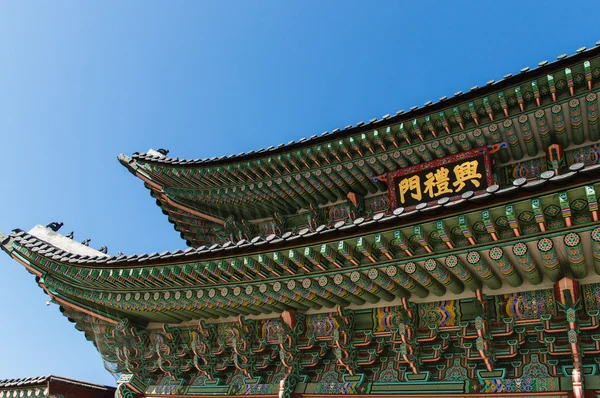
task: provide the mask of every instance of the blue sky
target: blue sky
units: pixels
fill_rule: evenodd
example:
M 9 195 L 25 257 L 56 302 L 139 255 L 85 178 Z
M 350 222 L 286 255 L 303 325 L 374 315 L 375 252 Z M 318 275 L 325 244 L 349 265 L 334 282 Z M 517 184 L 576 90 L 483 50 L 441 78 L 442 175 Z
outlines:
M 274 145 L 409 108 L 478 85 L 562 54 L 571 54 L 581 46 L 593 47 L 600 38 L 597 13 L 589 2 L 567 1 L 525 2 L 435 2 L 275 1 L 83 2 L 79 1 L 3 3 L 0 13 L 0 144 L 2 172 L 0 194 L 0 232 L 63 220 L 65 233 L 74 229 L 76 239 L 91 238 L 92 247 L 107 245 L 112 254 L 121 250 L 127 254 L 178 249 L 185 245 L 141 184 L 117 162 L 116 156 L 159 147 L 171 149 L 170 155 L 189 158 L 220 156 Z M 0 257 L 0 316 L 0 379 L 51 374 L 113 384 L 93 346 L 59 312 L 57 306 L 45 306 L 46 298 L 32 276 L 2 253 Z

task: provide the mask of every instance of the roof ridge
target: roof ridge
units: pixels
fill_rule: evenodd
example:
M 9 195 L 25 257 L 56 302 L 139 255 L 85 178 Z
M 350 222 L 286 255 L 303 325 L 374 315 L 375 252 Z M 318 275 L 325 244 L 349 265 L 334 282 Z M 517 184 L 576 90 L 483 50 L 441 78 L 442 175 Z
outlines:
M 65 377 L 59 376 L 51 375 L 47 377 L 51 380 L 54 380 L 62 382 L 80 385 L 86 387 L 104 389 L 108 388 L 109 389 L 114 389 L 115 387 L 102 384 L 93 383 L 72 378 Z
M 436 102 L 428 101 L 422 106 L 413 106 L 406 112 L 400 110 L 394 115 L 386 114 L 379 119 L 373 118 L 366 123 L 361 121 L 354 126 L 350 125 L 342 128 L 336 128 L 329 132 L 311 135 L 308 139 L 303 137 L 297 140 L 292 140 L 285 144 L 252 150 L 233 155 L 214 156 L 210 158 L 198 159 L 173 158 L 163 154 L 142 153 L 134 152 L 131 157 L 121 154 L 117 157 L 122 164 L 131 160 L 139 160 L 162 164 L 185 166 L 195 166 L 199 165 L 214 166 L 228 165 L 234 162 L 249 160 L 270 152 L 282 153 L 298 145 L 298 149 L 306 147 L 311 142 L 316 144 L 322 141 L 326 142 L 333 139 L 344 138 L 353 134 L 375 129 L 407 119 L 418 118 L 429 112 L 424 110 L 431 108 L 440 108 L 442 103 L 449 103 L 443 107 L 458 103 L 462 103 L 490 92 L 496 91 L 514 84 L 530 79 L 534 76 L 542 75 L 563 65 L 569 64 L 578 59 L 590 56 L 600 55 L 600 41 L 597 41 L 594 47 L 588 49 L 584 47 L 577 49 L 575 53 L 570 55 L 560 54 L 555 61 L 550 62 L 546 60 L 539 62 L 537 67 L 526 67 L 521 69 L 518 74 L 507 74 L 499 80 L 490 80 L 483 86 L 474 86 L 466 92 L 458 91 L 451 97 L 443 96 Z
M 47 376 L 28 377 L 18 378 L 4 379 L 0 379 L 0 388 L 6 387 L 10 387 L 19 386 L 25 384 L 39 384 L 47 382 L 50 379 L 51 375 L 45 375 Z
M 58 376 L 50 374 L 45 376 L 30 377 L 6 379 L 0 379 L 0 388 L 42 384 L 54 380 L 69 384 L 77 385 L 88 388 L 103 389 L 115 389 L 115 387 L 107 385 L 94 383 L 66 377 Z
M 12 239 L 20 245 L 37 252 L 43 251 L 43 254 L 48 257 L 57 256 L 62 260 L 72 260 L 70 261 L 88 260 L 91 262 L 106 262 L 115 259 L 116 257 L 108 254 L 96 255 L 77 253 L 66 248 L 62 248 L 43 238 L 22 229 L 16 228 L 11 231 L 5 239 L 1 238 L 6 235 L 0 233 L 0 245 L 6 245 L 9 239 Z M 53 233 L 62 237 L 67 237 L 57 232 Z M 73 242 L 79 244 L 79 242 L 75 241 Z

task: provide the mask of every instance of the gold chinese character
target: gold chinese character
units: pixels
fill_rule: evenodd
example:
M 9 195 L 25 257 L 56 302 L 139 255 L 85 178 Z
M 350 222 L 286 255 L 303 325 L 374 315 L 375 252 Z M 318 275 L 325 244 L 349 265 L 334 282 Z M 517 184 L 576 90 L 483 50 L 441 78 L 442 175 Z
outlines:
M 477 179 L 483 178 L 481 174 L 477 172 L 478 162 L 477 160 L 473 160 L 455 166 L 453 170 L 455 175 L 456 180 L 453 184 L 456 192 L 462 190 L 465 186 L 465 181 L 471 181 L 475 187 L 479 187 L 480 183 Z
M 424 192 L 428 194 L 430 198 L 437 197 L 444 194 L 454 192 L 449 187 L 449 176 L 448 178 L 449 171 L 446 167 L 441 167 L 434 172 L 436 173 L 431 172 L 424 176 L 428 179 L 424 183 L 425 187 Z M 434 193 L 434 188 L 436 190 Z
M 411 197 L 419 201 L 423 198 L 422 197 L 420 182 L 420 177 L 417 175 L 411 177 L 401 180 L 399 184 L 399 191 L 400 202 L 403 203 L 405 202 L 405 194 L 410 191 L 416 191 L 411 193 Z

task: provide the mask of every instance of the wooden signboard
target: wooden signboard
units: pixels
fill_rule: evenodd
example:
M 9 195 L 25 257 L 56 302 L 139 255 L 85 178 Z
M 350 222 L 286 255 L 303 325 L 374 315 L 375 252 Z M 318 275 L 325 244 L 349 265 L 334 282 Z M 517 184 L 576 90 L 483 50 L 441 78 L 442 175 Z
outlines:
M 391 204 L 393 208 L 414 206 L 420 203 L 436 201 L 445 197 L 459 196 L 465 192 L 470 191 L 478 192 L 484 190 L 493 183 L 491 163 L 486 147 L 471 150 L 398 170 L 389 173 L 387 177 Z

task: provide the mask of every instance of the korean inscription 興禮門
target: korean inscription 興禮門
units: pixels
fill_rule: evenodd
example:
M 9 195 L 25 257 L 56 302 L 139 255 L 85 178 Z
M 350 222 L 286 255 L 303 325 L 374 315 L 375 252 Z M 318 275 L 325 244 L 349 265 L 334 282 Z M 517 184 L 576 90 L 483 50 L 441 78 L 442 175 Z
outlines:
M 389 180 L 394 206 L 411 206 L 423 202 L 428 202 L 446 197 L 460 195 L 468 191 L 477 191 L 487 188 L 491 183 L 491 175 L 489 157 L 484 149 L 461 154 L 463 156 L 449 156 L 444 158 L 392 172 Z

